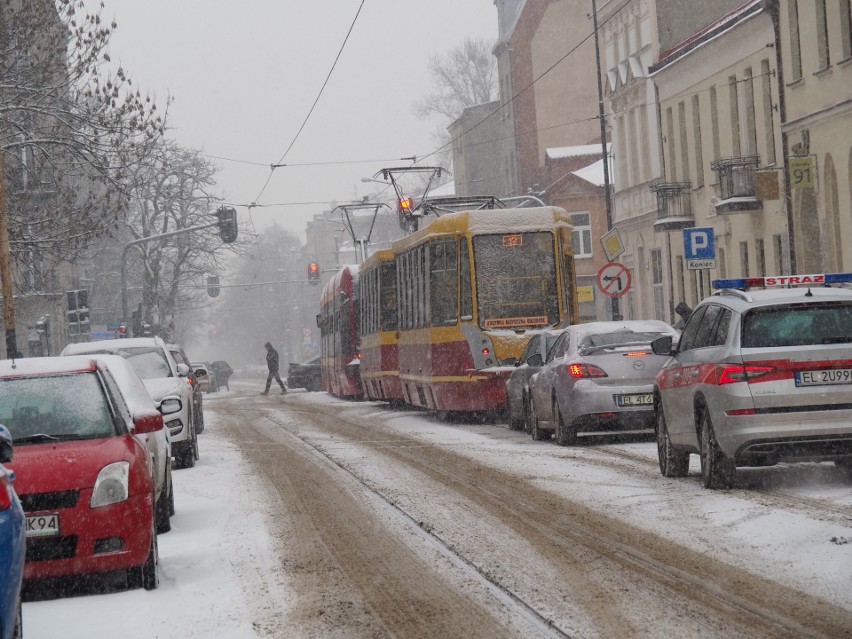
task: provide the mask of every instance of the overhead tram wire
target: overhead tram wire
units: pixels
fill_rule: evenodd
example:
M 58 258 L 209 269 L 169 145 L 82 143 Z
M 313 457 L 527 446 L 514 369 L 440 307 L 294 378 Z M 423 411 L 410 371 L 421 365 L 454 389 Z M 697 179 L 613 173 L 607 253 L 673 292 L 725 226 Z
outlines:
M 255 206 L 264 192 L 270 182 L 276 168 L 280 166 L 300 136 L 316 107 L 336 67 L 344 49 L 354 29 L 356 23 L 366 1 L 362 0 L 331 67 L 314 101 L 302 123 L 289 145 L 277 163 L 271 165 L 269 174 L 257 197 L 256 197 L 252 206 Z

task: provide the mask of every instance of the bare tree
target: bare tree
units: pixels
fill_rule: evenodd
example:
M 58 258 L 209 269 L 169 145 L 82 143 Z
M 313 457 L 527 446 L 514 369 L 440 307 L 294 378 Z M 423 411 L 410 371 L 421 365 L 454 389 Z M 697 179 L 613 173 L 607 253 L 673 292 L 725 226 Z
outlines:
M 183 148 L 171 141 L 163 140 L 154 145 L 132 175 L 132 200 L 125 235 L 134 240 L 211 223 L 219 199 L 211 192 L 215 184 L 216 167 L 197 151 Z M 218 274 L 222 269 L 221 259 L 224 247 L 215 227 L 185 233 L 139 245 L 131 254 L 128 272 L 137 274 L 136 280 L 141 287 L 144 319 L 168 338 L 174 335 L 176 317 L 182 304 L 196 305 L 205 295 L 203 287 L 207 274 Z
M 492 101 L 496 98 L 498 89 L 496 60 L 492 54 L 493 43 L 486 39 L 469 38 L 442 56 L 436 55 L 432 56 L 429 63 L 429 70 L 433 88 L 415 103 L 415 114 L 422 119 L 438 118 L 434 138 L 444 150 L 440 155 L 442 165 L 446 167 L 449 163 L 450 152 L 447 126 L 461 116 L 465 108 Z
M 159 114 L 152 98 L 138 91 L 123 68 L 112 65 L 107 48 L 115 23 L 105 21 L 98 12 L 87 13 L 81 0 L 4 0 L 0 5 L 0 148 L 5 158 L 10 243 L 19 274 L 31 271 L 34 263 L 72 261 L 84 253 L 90 239 L 116 229 L 127 209 L 128 199 L 124 181 L 128 165 L 144 145 L 161 136 L 165 129 L 165 114 Z M 18 278 L 18 288 L 26 290 L 26 277 Z
M 433 55 L 429 63 L 429 71 L 434 87 L 417 102 L 415 108 L 418 116 L 425 119 L 434 116 L 440 116 L 447 124 L 459 117 L 465 108 L 490 101 L 495 98 L 497 89 L 497 77 L 496 60 L 492 54 L 493 43 L 485 39 L 468 38 L 443 56 Z

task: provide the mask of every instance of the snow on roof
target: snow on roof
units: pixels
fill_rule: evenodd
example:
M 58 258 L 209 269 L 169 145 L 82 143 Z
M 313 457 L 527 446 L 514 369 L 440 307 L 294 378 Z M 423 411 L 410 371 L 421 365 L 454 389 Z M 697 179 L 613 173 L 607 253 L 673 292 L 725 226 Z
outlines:
M 95 365 L 90 357 L 40 357 L 36 358 L 24 358 L 12 360 L 0 360 L 0 376 L 12 377 L 17 376 L 45 375 L 78 372 L 95 371 Z
M 548 159 L 559 159 L 589 155 L 600 155 L 602 150 L 602 144 L 591 144 L 589 145 L 583 145 L 546 148 L 546 155 Z M 607 151 L 611 152 L 611 143 L 607 143 Z
M 579 170 L 572 172 L 572 174 L 596 186 L 605 186 L 604 173 L 604 167 L 603 158 Z M 612 166 L 610 160 L 610 176 L 612 173 Z
M 455 196 L 455 185 L 454 181 L 449 181 L 449 182 L 431 189 L 428 194 L 428 197 L 440 197 Z

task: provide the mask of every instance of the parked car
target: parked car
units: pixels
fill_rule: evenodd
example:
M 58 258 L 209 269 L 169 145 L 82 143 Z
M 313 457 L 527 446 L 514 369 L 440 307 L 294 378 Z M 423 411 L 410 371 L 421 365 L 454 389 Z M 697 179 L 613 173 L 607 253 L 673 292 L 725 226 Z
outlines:
M 290 363 L 286 379 L 287 388 L 304 388 L 309 391 L 317 391 L 321 390 L 321 379 L 320 356 L 317 355 L 308 359 L 302 363 Z
M 529 413 L 529 381 L 533 374 L 539 371 L 546 357 L 548 351 L 562 331 L 544 331 L 533 335 L 527 344 L 514 370 L 506 381 L 506 389 L 509 426 L 511 430 L 524 430 L 529 431 L 528 417 Z
M 125 571 L 128 587 L 157 588 L 159 563 L 154 511 L 155 498 L 150 454 L 136 436 L 163 429 L 163 416 L 153 408 L 132 415 L 108 363 L 85 357 L 49 357 L 0 361 L 0 421 L 9 428 L 15 447 L 15 458 L 8 466 L 15 472 L 15 484 L 25 513 L 27 541 L 24 580 Z
M 13 442 L 11 432 L 4 426 L 0 424 L 0 638 L 5 639 L 19 639 L 22 635 L 21 601 L 20 597 L 26 548 L 25 521 L 22 507 L 13 485 L 14 473 L 3 465 L 13 461 Z
M 137 436 L 147 449 L 152 458 L 155 504 L 156 533 L 168 532 L 171 528 L 170 518 L 175 513 L 172 477 L 172 460 L 171 445 L 168 429 L 163 428 L 151 433 L 145 433 Z M 179 411 L 181 399 L 175 396 L 165 398 L 160 402 L 154 402 L 137 372 L 127 360 L 116 355 L 94 354 L 91 358 L 106 362 L 122 393 L 132 416 L 148 411 L 157 410 L 167 419 L 169 415 Z
M 192 362 L 190 367 L 198 382 L 200 390 L 207 393 L 214 393 L 218 390 L 216 383 L 215 373 L 211 366 L 208 362 Z
M 686 476 L 691 452 L 700 455 L 702 481 L 706 488 L 728 488 L 734 484 L 737 466 L 770 466 L 779 462 L 830 461 L 852 472 L 852 290 L 826 287 L 831 282 L 852 281 L 852 274 L 826 275 L 716 280 L 713 287 L 725 289 L 702 301 L 693 311 L 676 346 L 666 337 L 653 342 L 654 353 L 671 358 L 657 377 L 654 388 L 659 466 L 664 477 Z M 747 287 L 794 283 L 805 280 L 807 287 L 747 291 Z
M 193 416 L 196 433 L 201 433 L 204 429 L 203 400 L 203 393 L 190 360 L 181 345 L 175 344 L 167 344 L 167 349 L 178 365 L 184 364 L 188 371 L 185 377 L 186 381 L 192 387 L 193 407 Z
M 229 377 L 233 374 L 233 370 L 227 362 L 223 360 L 215 360 L 211 364 L 215 377 L 217 390 L 223 386 L 229 391 Z
M 547 361 L 530 380 L 531 414 L 530 431 L 533 439 L 546 439 L 553 433 L 559 445 L 575 444 L 580 433 L 595 433 L 647 429 L 654 432 L 653 385 L 655 376 L 667 360 L 665 356 L 653 354 L 650 342 L 664 335 L 674 339 L 679 333 L 669 325 L 658 320 L 629 320 L 593 322 L 571 326 L 562 333 L 549 351 Z
M 120 355 L 129 361 L 140 376 L 154 401 L 160 402 L 169 397 L 179 396 L 182 409 L 166 417 L 166 426 L 169 432 L 176 468 L 192 468 L 199 457 L 192 388 L 185 378 L 189 373 L 189 368 L 184 364 L 177 364 L 162 339 L 157 337 L 140 337 L 123 339 L 96 341 L 85 343 L 70 344 L 63 349 L 62 355 L 94 354 L 99 353 Z

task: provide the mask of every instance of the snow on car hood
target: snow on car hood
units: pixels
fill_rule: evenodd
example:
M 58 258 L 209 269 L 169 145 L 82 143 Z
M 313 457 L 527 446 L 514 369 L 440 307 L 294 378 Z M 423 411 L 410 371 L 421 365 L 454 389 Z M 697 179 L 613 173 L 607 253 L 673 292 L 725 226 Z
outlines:
M 175 378 L 160 378 L 144 379 L 143 382 L 149 393 L 154 401 L 159 401 L 168 396 L 177 396 L 183 398 L 189 386 L 183 378 L 173 377 Z

